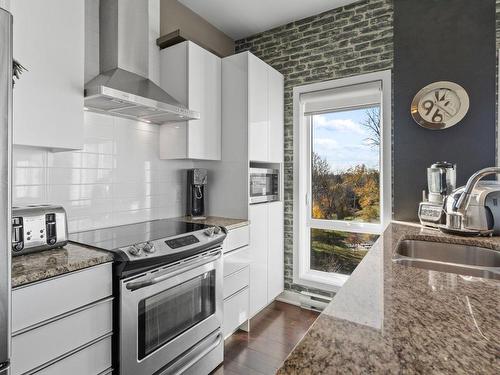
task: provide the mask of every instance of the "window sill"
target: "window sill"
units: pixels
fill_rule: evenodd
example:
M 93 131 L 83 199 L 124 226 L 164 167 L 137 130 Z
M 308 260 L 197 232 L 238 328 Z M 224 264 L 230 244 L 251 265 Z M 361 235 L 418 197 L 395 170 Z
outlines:
M 298 277 L 294 279 L 294 283 L 300 285 L 312 288 L 334 292 L 338 292 L 343 285 L 348 280 L 349 276 L 312 270 L 303 273 Z

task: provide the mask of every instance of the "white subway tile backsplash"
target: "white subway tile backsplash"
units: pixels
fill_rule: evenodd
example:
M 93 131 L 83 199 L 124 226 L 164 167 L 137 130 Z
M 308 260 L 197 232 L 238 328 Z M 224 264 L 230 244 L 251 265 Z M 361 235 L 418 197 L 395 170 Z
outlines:
M 16 149 L 13 155 L 13 167 L 45 167 L 46 163 L 46 156 L 47 154 L 44 150 L 30 147 L 16 146 Z
M 113 205 L 112 200 L 98 199 L 87 199 L 85 200 L 59 201 L 58 204 L 62 205 L 66 209 L 68 216 L 75 217 L 86 217 L 99 214 L 106 214 L 110 213 L 113 209 Z
M 90 216 L 84 217 L 74 217 L 68 216 L 68 231 L 71 233 L 98 228 L 103 228 L 113 226 L 112 213 L 106 214 L 95 214 Z
M 113 212 L 112 219 L 113 225 L 122 225 L 134 222 L 139 222 L 157 219 L 154 215 L 152 209 L 141 209 L 137 210 L 131 210 L 127 211 Z
M 85 138 L 85 141 L 82 152 L 91 153 L 107 154 L 110 155 L 114 153 L 114 144 L 113 140 L 97 138 L 91 137 L 93 138 Z
M 34 204 L 47 203 L 47 185 L 21 185 L 19 186 L 15 185 L 12 190 L 13 198 L 13 206 L 20 205 Z
M 41 167 L 30 167 L 26 168 L 22 167 L 15 167 L 14 170 L 14 186 L 27 185 L 44 185 L 46 182 L 46 169 Z
M 15 147 L 13 156 L 14 172 L 13 201 L 15 205 L 47 203 L 59 204 L 65 207 L 68 215 L 68 223 L 70 232 L 106 227 L 154 219 L 180 216 L 185 213 L 186 168 L 193 168 L 193 162 L 184 160 L 168 161 L 159 159 L 158 139 L 159 127 L 153 125 L 85 111 L 85 143 L 82 151 L 52 153 L 44 149 L 25 147 Z
M 69 168 L 94 168 L 111 169 L 114 165 L 114 155 L 110 155 L 93 153 L 80 153 L 76 152 L 70 153 L 48 153 L 48 167 Z
M 96 169 L 74 168 L 49 168 L 48 175 L 48 181 L 50 185 L 71 184 L 81 185 L 82 184 L 108 184 L 112 183 L 112 169 Z
M 47 197 L 48 201 L 53 203 L 55 202 L 75 200 L 92 199 L 112 199 L 112 184 L 88 184 L 86 185 L 49 185 L 47 190 L 48 194 Z

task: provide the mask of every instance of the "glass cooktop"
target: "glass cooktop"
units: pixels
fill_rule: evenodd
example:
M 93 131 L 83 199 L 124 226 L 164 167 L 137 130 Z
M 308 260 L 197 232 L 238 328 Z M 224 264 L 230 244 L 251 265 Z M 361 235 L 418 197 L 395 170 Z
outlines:
M 207 225 L 196 223 L 190 223 L 172 219 L 163 219 L 113 227 L 93 230 L 76 233 L 69 235 L 69 240 L 78 243 L 111 251 L 119 248 L 154 240 L 173 237 L 175 236 L 205 229 Z

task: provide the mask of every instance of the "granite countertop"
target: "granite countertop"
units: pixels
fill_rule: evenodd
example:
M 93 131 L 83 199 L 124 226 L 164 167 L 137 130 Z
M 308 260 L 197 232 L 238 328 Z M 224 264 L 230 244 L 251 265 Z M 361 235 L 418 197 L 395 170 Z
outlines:
M 64 248 L 54 249 L 13 257 L 12 260 L 12 270 L 11 279 L 13 288 L 52 277 L 104 263 L 113 261 L 113 255 L 107 252 L 71 243 L 68 243 Z
M 280 368 L 278 374 L 390 373 L 455 374 L 500 374 L 500 281 L 427 270 L 396 264 L 390 260 L 400 239 L 419 239 L 443 242 L 475 244 L 500 251 L 500 237 L 478 238 L 452 236 L 418 226 L 393 222 L 380 237 L 344 285 Z
M 214 225 L 224 227 L 228 230 L 232 230 L 244 226 L 249 225 L 249 221 L 246 219 L 240 219 L 220 217 L 212 216 L 208 216 L 204 219 L 193 219 L 189 216 L 184 216 L 186 217 L 177 218 L 183 221 L 208 225 Z

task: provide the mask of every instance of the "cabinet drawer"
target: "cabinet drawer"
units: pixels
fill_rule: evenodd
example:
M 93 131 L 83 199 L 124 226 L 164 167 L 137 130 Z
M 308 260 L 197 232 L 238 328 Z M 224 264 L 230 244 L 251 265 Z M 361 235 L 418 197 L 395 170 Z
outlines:
M 111 337 L 108 337 L 67 357 L 40 371 L 36 372 L 36 375 L 59 375 L 63 374 L 80 375 L 98 375 L 111 368 L 112 364 L 111 359 Z
M 223 297 L 224 299 L 230 296 L 240 290 L 248 286 L 249 284 L 249 265 L 239 271 L 232 274 L 224 278 L 223 283 Z
M 243 290 L 229 298 L 224 301 L 224 312 L 223 333 L 225 339 L 230 335 L 243 323 L 248 320 L 249 316 L 249 293 L 248 288 L 243 289 Z
M 112 332 L 112 300 L 110 299 L 55 321 L 26 332 L 16 335 L 12 339 L 12 375 L 22 374 L 53 360 L 98 338 Z
M 112 263 L 105 264 L 89 268 L 82 271 L 78 271 L 37 283 L 14 289 L 12 293 L 12 333 L 44 321 L 112 295 Z
M 224 277 L 228 276 L 242 269 L 250 264 L 250 251 L 248 246 L 224 255 L 224 262 L 223 273 Z
M 249 226 L 247 225 L 242 227 L 230 230 L 228 232 L 224 245 L 224 252 L 229 252 L 235 249 L 245 246 L 249 245 Z

